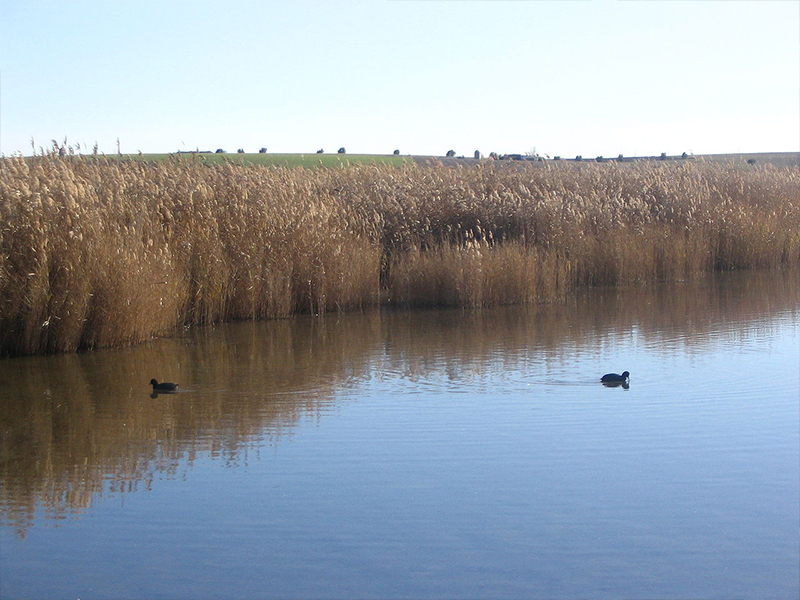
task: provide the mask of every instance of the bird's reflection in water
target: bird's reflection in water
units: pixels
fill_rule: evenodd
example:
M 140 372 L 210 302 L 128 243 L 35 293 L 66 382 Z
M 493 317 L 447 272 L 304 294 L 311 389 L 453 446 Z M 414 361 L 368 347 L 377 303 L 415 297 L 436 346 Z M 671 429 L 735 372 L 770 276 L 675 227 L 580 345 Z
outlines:
M 605 381 L 601 383 L 605 387 L 615 388 L 616 387 L 621 387 L 626 390 L 630 389 L 630 384 L 628 380 L 623 381 Z

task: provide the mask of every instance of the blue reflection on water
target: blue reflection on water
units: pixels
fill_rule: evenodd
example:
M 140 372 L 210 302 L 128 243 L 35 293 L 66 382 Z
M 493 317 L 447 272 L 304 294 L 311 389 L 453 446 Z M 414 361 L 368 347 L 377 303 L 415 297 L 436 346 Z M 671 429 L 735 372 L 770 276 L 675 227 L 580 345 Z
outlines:
M 800 329 L 794 312 L 774 315 L 769 323 L 731 324 L 694 345 L 685 335 L 641 336 L 634 330 L 601 338 L 594 353 L 581 344 L 564 344 L 557 355 L 535 343 L 504 347 L 483 363 L 438 353 L 435 346 L 409 359 L 379 349 L 370 368 L 337 388 L 320 412 L 300 417 L 286 436 L 253 438 L 232 460 L 208 452 L 192 459 L 190 466 L 159 474 L 149 488 L 138 493 L 105 493 L 77 518 L 38 521 L 23 539 L 2 527 L 2 597 L 161 598 L 241 598 L 245 597 L 380 598 L 643 598 L 796 597 L 799 591 L 800 403 Z M 601 373 L 624 368 L 632 372 L 630 390 L 604 388 L 598 381 Z

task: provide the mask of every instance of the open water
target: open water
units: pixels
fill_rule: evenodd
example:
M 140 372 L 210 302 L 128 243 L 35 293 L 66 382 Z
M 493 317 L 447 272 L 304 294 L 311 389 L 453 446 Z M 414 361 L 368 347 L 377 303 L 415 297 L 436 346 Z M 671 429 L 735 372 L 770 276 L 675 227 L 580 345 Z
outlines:
M 593 290 L 556 305 L 480 310 L 386 310 L 204 328 L 135 348 L 0 361 L 0 597 L 37 599 L 394 598 L 701 599 L 705 598 L 800 598 L 800 282 L 796 273 L 745 273 L 661 286 Z M 630 386 L 611 388 L 599 384 L 602 373 L 631 371 Z M 180 383 L 179 393 L 152 395 L 148 382 L 153 378 Z

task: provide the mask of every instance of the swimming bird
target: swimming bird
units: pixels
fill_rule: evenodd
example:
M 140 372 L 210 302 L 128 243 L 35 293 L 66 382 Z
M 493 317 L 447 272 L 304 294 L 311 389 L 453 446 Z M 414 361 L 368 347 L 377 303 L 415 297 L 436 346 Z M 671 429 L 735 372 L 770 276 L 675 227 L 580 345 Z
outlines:
M 607 383 L 622 383 L 626 382 L 629 378 L 630 374 L 628 371 L 625 371 L 621 374 L 611 373 L 603 375 L 600 382 Z
M 174 383 L 167 383 L 169 382 L 160 383 L 155 379 L 151 379 L 150 383 L 153 387 L 153 392 L 173 392 L 177 391 L 178 384 Z

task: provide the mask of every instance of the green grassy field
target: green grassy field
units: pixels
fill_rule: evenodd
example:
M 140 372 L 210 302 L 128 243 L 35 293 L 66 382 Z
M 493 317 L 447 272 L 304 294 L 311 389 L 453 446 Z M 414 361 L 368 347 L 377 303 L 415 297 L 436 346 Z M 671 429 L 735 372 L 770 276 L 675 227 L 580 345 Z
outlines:
M 313 168 L 321 166 L 328 167 L 348 166 L 358 164 L 377 164 L 398 166 L 413 162 L 413 158 L 409 156 L 393 155 L 369 155 L 328 153 L 324 154 L 307 154 L 237 153 L 177 153 L 175 154 L 137 154 L 105 155 L 110 159 L 132 160 L 150 162 L 162 162 L 171 158 L 189 162 L 194 161 L 210 164 L 223 164 L 268 166 Z
M 317 153 L 306 154 L 288 153 L 232 153 L 186 152 L 182 153 L 165 153 L 78 155 L 82 159 L 104 158 L 112 161 L 163 162 L 173 159 L 185 164 L 194 162 L 212 165 L 230 164 L 240 166 L 262 166 L 314 168 L 323 167 L 345 167 L 360 164 L 398 166 L 415 163 L 430 166 L 441 164 L 445 166 L 475 166 L 484 163 L 486 159 L 477 159 L 470 157 L 452 157 L 421 155 L 397 155 Z M 699 155 L 692 156 L 690 160 L 723 163 L 734 165 L 745 164 L 772 165 L 777 167 L 800 166 L 800 152 L 784 152 L 780 153 L 754 153 Z M 496 161 L 499 166 L 533 165 L 540 167 L 547 165 L 595 164 L 595 159 L 588 158 L 578 161 L 567 157 L 560 160 L 548 160 L 540 162 L 509 160 Z M 614 157 L 600 161 L 604 164 L 636 164 L 643 162 L 663 162 L 658 156 L 646 157 L 626 157 L 624 163 L 619 163 Z M 668 156 L 666 162 L 682 161 L 681 156 Z

